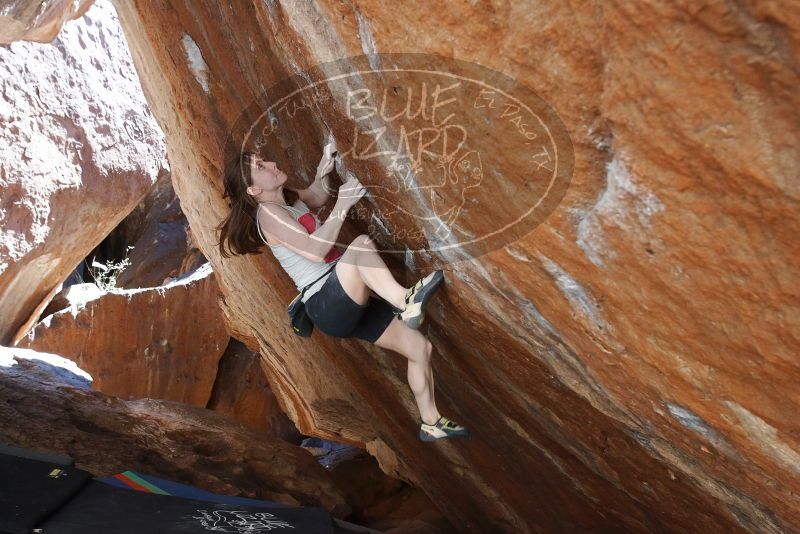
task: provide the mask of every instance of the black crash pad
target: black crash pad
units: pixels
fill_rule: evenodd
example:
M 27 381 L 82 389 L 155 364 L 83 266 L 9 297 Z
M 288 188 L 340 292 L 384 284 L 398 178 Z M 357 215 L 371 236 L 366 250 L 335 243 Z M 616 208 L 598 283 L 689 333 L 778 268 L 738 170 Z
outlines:
M 56 463 L 22 457 L 27 453 L 22 449 L 12 449 L 13 454 L 0 454 L 0 533 L 27 534 L 47 516 L 57 510 L 83 487 L 91 477 L 90 473 L 65 465 L 60 461 Z M 43 458 L 47 457 L 30 451 L 32 455 Z
M 229 533 L 236 534 L 285 534 L 334 534 L 334 521 L 326 509 L 316 507 L 270 508 L 224 504 L 122 489 L 97 481 L 90 481 L 70 503 L 40 526 L 40 533 L 45 534 L 138 534 L 146 533 L 175 534 Z

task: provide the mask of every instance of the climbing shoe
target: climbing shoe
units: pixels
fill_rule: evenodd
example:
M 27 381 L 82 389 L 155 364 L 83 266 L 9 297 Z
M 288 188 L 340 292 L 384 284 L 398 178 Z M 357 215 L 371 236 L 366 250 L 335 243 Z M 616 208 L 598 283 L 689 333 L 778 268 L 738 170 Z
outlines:
M 427 303 L 435 291 L 440 285 L 444 279 L 444 275 L 442 270 L 437 270 L 420 280 L 412 287 L 408 289 L 405 298 L 405 309 L 394 308 L 395 315 L 413 329 L 418 329 L 424 320 L 424 309 Z
M 466 438 L 470 436 L 469 431 L 464 427 L 458 424 L 453 421 L 442 416 L 435 424 L 431 425 L 424 423 L 421 418 L 416 419 L 420 427 L 419 436 L 421 440 L 427 442 L 434 441 L 439 439 L 455 437 L 462 437 Z

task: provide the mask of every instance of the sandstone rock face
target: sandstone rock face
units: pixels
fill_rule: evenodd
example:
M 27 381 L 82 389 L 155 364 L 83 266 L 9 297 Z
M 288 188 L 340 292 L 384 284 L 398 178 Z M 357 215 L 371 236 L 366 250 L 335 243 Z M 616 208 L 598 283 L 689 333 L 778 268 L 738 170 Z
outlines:
M 159 286 L 191 271 L 205 263 L 205 258 L 192 243 L 188 229 L 188 224 L 180 208 L 180 202 L 174 192 L 169 174 L 163 174 L 145 198 L 120 225 L 114 232 L 116 244 L 122 251 L 132 247 L 127 255 L 130 265 L 120 272 L 116 280 L 116 286 L 128 289 Z
M 24 349 L 0 347 L 0 441 L 24 447 L 67 454 L 74 458 L 77 466 L 99 476 L 107 476 L 131 469 L 190 484 L 219 493 L 274 500 L 294 505 L 323 506 L 341 518 L 351 510 L 329 473 L 302 448 L 248 429 L 220 415 L 207 410 L 171 402 L 150 400 L 127 401 L 86 389 L 82 378 L 73 374 L 76 370 L 58 356 Z
M 298 441 L 300 437 L 294 425 L 282 411 L 271 390 L 259 355 L 232 338 L 219 362 L 213 389 L 207 404 L 208 408 L 226 415 L 253 429 L 264 431 L 274 436 L 279 436 L 290 442 Z
M 41 42 L 49 42 L 53 40 L 66 20 L 74 19 L 83 15 L 92 5 L 94 0 L 4 0 L 0 13 L 0 43 L 11 43 L 15 41 L 22 40 Z
M 438 509 L 422 491 L 398 480 L 387 476 L 380 468 L 375 458 L 371 456 L 363 449 L 314 437 L 302 439 L 302 447 L 314 455 L 319 463 L 329 471 L 340 488 L 345 491 L 347 503 L 355 510 L 347 519 L 363 526 L 387 533 L 400 534 L 415 532 L 430 534 L 448 534 L 457 532 Z
M 51 315 L 70 307 L 75 306 L 78 310 L 85 302 L 100 298 L 107 292 L 94 283 L 78 283 L 67 286 L 56 293 L 49 301 L 41 313 L 41 317 L 46 318 Z M 38 318 L 34 324 L 38 323 Z
M 229 337 L 222 320 L 218 303 L 219 289 L 209 263 L 187 276 L 164 286 L 132 290 L 112 290 L 105 293 L 87 292 L 86 299 L 74 301 L 69 307 L 45 318 L 19 343 L 19 347 L 59 354 L 75 362 L 93 377 L 93 388 L 104 393 L 124 398 L 153 398 L 181 402 L 206 407 L 216 378 L 219 361 L 228 344 Z
M 352 2 L 240 2 L 123 0 L 116 3 L 150 106 L 166 134 L 175 188 L 198 244 L 220 278 L 230 332 L 263 355 L 272 372 L 276 396 L 303 433 L 365 445 L 385 470 L 425 490 L 462 532 L 690 531 L 789 531 L 800 522 L 798 397 L 798 229 L 800 93 L 796 91 L 800 6 L 789 0 L 764 3 L 711 0 L 696 6 L 660 3 L 527 1 L 506 3 Z M 404 358 L 358 342 L 331 339 L 318 332 L 310 339 L 298 339 L 286 328 L 285 307 L 295 288 L 270 254 L 223 260 L 217 253 L 215 227 L 227 214 L 221 183 L 226 138 L 242 110 L 284 76 L 322 62 L 367 52 L 419 52 L 471 61 L 516 78 L 550 104 L 565 125 L 574 146 L 574 172 L 564 200 L 545 222 L 505 246 L 445 267 L 447 283 L 430 310 L 424 331 L 432 342 L 439 410 L 474 430 L 471 441 L 426 444 L 418 441 Z M 328 132 L 340 141 L 352 140 L 353 125 L 339 105 L 311 105 L 283 143 L 270 141 L 262 150 L 304 179 Z M 502 178 L 509 168 L 502 136 L 485 135 L 480 149 L 494 155 L 494 203 L 530 200 L 517 181 Z M 402 281 L 409 284 L 449 257 L 413 253 L 404 266 L 392 263 Z M 391 171 L 384 159 L 357 162 L 343 161 L 366 182 Z M 470 208 L 476 230 L 492 228 L 491 208 L 487 200 Z M 410 195 L 399 206 L 409 213 L 430 208 L 437 199 Z M 391 219 L 395 231 L 416 231 L 413 218 Z
M 293 423 L 282 411 L 271 390 L 259 355 L 228 336 L 219 306 L 219 291 L 209 263 L 194 272 L 162 286 L 139 289 L 102 290 L 90 283 L 72 285 L 54 297 L 47 308 L 55 309 L 19 341 L 17 346 L 48 352 L 58 352 L 78 364 L 93 377 L 93 389 L 127 399 L 150 398 L 182 402 L 208 408 L 226 415 L 248 427 L 291 442 L 298 442 L 300 437 Z M 142 253 L 138 259 L 157 270 L 163 257 L 156 253 L 153 259 Z M 133 272 L 148 272 L 136 269 L 139 264 L 133 263 Z
M 0 48 L 0 125 L 0 307 L 0 342 L 7 344 L 38 307 L 96 244 L 102 240 L 145 195 L 158 176 L 167 166 L 162 133 L 147 107 L 112 5 L 100 1 L 81 19 L 67 23 L 52 44 L 16 42 Z M 61 20 L 65 8 L 79 4 L 72 2 L 45 2 L 42 14 L 42 21 Z M 0 21 L 0 28 L 8 28 L 7 21 Z M 82 10 L 91 2 L 81 2 Z M 62 5 L 61 14 L 54 7 Z M 11 16 L 19 11 L 12 7 Z

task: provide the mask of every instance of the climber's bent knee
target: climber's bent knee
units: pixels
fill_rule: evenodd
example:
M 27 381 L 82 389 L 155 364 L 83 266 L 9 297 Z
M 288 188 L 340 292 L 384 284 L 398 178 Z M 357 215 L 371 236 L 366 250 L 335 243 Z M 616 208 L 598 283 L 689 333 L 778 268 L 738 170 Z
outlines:
M 364 284 L 357 266 L 354 262 L 342 261 L 341 259 L 334 268 L 340 285 L 348 296 L 355 302 L 360 305 L 366 304 L 369 295 L 369 288 Z

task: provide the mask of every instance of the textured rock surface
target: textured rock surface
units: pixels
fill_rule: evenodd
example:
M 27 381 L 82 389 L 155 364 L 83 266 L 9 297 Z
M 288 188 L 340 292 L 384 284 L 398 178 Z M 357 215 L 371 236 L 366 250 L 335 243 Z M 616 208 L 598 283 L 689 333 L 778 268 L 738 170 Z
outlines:
M 387 476 L 381 471 L 375 459 L 363 453 L 353 458 L 339 463 L 331 468 L 331 473 L 340 488 L 346 488 L 346 499 L 358 512 L 349 518 L 359 524 L 388 533 L 424 532 L 430 534 L 448 534 L 457 532 L 437 508 L 422 491 Z
M 205 263 L 205 258 L 192 243 L 188 229 L 188 224 L 180 208 L 180 202 L 174 192 L 169 175 L 165 173 L 157 182 L 142 202 L 126 218 L 107 240 L 111 238 L 119 256 L 127 255 L 130 265 L 120 272 L 116 280 L 116 286 L 123 288 L 156 287 L 181 276 Z M 127 247 L 134 247 L 125 254 Z
M 0 5 L 0 43 L 11 43 L 18 40 L 25 40 L 41 42 L 49 42 L 53 40 L 66 20 L 78 18 L 84 14 L 93 4 L 93 0 L 4 0 Z
M 0 242 L 0 342 L 6 345 L 53 289 L 59 285 L 92 248 L 106 236 L 144 196 L 166 166 L 163 135 L 147 108 L 126 44 L 111 4 L 99 1 L 83 18 L 66 23 L 58 38 L 50 44 L 16 42 L 0 48 Z M 44 2 L 48 5 L 67 7 L 68 2 Z
M 314 455 L 319 463 L 331 472 L 334 479 L 345 492 L 347 502 L 354 508 L 353 514 L 347 519 L 366 527 L 376 529 L 382 532 L 397 534 L 416 532 L 431 534 L 448 534 L 456 531 L 446 518 L 422 491 L 398 480 L 384 475 L 375 458 L 371 456 L 363 449 L 314 437 L 302 439 L 302 447 Z
M 209 263 L 184 278 L 163 286 L 133 290 L 113 290 L 99 294 L 90 292 L 85 299 L 73 302 L 71 306 L 46 318 L 18 343 L 19 347 L 59 354 L 75 362 L 93 377 L 93 388 L 104 393 L 124 398 L 152 398 L 182 402 L 204 407 L 208 404 L 217 374 L 218 363 L 228 344 L 229 336 L 225 329 L 218 303 L 219 289 Z
M 40 316 L 37 316 L 33 324 L 38 324 L 39 320 L 70 307 L 74 306 L 78 307 L 91 300 L 102 297 L 105 293 L 96 283 L 86 283 L 74 283 L 58 291 L 47 303 Z
M 198 243 L 220 277 L 230 330 L 267 359 L 277 397 L 303 433 L 366 444 L 385 470 L 425 490 L 460 530 L 480 532 L 671 531 L 789 531 L 800 522 L 798 359 L 798 144 L 800 6 L 788 0 L 765 3 L 710 0 L 701 4 L 527 1 L 506 3 L 350 2 L 247 2 L 119 0 L 116 5 L 152 110 L 166 133 L 175 188 Z M 475 431 L 470 442 L 423 444 L 417 439 L 404 359 L 357 342 L 334 340 L 319 333 L 303 341 L 286 329 L 284 304 L 293 296 L 293 286 L 269 253 L 223 261 L 216 250 L 214 228 L 227 212 L 220 181 L 225 135 L 242 109 L 285 74 L 324 61 L 369 52 L 430 52 L 476 62 L 519 79 L 554 107 L 570 132 L 575 150 L 575 173 L 565 199 L 543 225 L 502 249 L 446 267 L 447 284 L 432 307 L 425 331 L 435 344 L 434 365 L 439 408 Z M 323 121 L 340 138 L 353 126 L 325 109 L 297 126 L 293 139 L 296 152 L 318 154 L 324 136 Z M 429 270 L 435 258 L 419 256 L 400 280 L 409 282 Z M 489 135 L 481 148 L 502 155 L 505 148 Z M 505 183 L 497 183 L 497 195 L 513 195 Z M 285 157 L 273 145 L 264 154 Z
M 279 436 L 290 442 L 298 442 L 300 437 L 294 425 L 282 411 L 270 388 L 260 357 L 238 341 L 231 339 L 219 362 L 213 389 L 207 405 L 208 408 L 227 415 L 253 429 L 264 431 L 274 436 Z
M 76 465 L 98 476 L 107 476 L 131 469 L 190 484 L 219 493 L 275 500 L 294 505 L 324 506 L 338 516 L 346 515 L 350 509 L 329 473 L 301 448 L 247 429 L 225 417 L 206 410 L 170 402 L 150 400 L 127 401 L 81 387 L 81 379 L 61 367 L 60 357 L 29 350 L 0 347 L 0 441 L 24 447 L 68 454 L 76 460 Z
M 282 412 L 269 386 L 259 355 L 227 335 L 218 302 L 219 290 L 208 263 L 195 272 L 163 286 L 140 289 L 104 291 L 91 283 L 71 285 L 54 297 L 48 307 L 54 310 L 20 340 L 17 346 L 48 352 L 58 352 L 76 362 L 94 378 L 93 387 L 99 391 L 124 398 L 150 398 L 182 402 L 205 407 L 224 414 L 252 429 L 263 431 L 291 442 L 298 442 L 300 437 L 292 421 Z M 147 265 L 163 265 L 157 247 L 154 259 L 142 254 L 138 258 Z M 178 247 L 175 258 L 179 259 L 183 247 Z M 133 272 L 139 272 L 132 263 Z
M 369 526 L 389 534 L 453 534 L 463 532 L 453 528 L 436 507 L 432 505 L 428 497 L 419 489 L 404 485 L 403 489 L 352 517 L 353 521 L 359 524 Z

